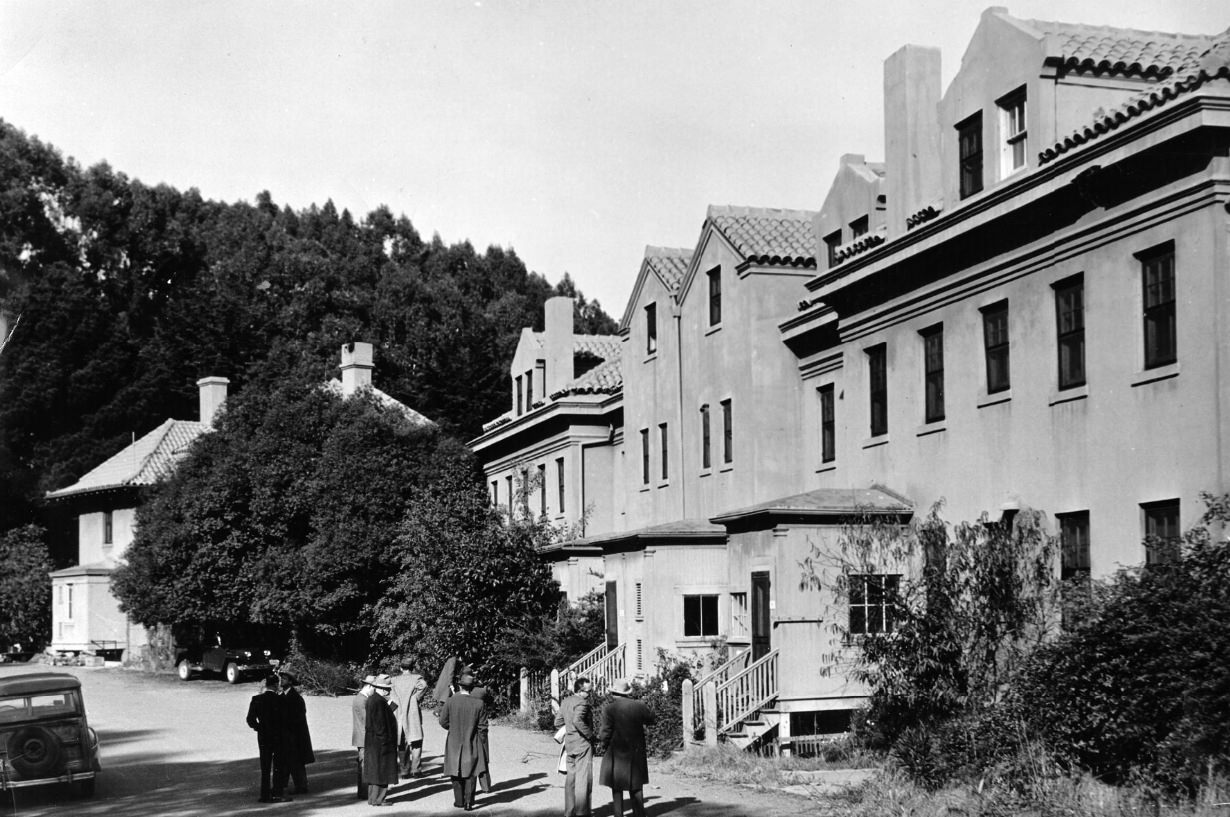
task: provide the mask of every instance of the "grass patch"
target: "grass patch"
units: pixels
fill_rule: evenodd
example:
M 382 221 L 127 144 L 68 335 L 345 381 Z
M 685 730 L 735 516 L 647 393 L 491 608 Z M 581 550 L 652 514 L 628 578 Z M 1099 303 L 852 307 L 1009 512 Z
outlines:
M 686 776 L 717 780 L 733 784 L 755 785 L 771 788 L 789 785 L 789 772 L 866 768 L 875 768 L 882 765 L 883 758 L 854 748 L 839 741 L 825 757 L 808 758 L 764 756 L 741 750 L 729 744 L 722 744 L 716 747 L 695 747 L 683 752 L 678 752 L 658 766 L 662 771 Z

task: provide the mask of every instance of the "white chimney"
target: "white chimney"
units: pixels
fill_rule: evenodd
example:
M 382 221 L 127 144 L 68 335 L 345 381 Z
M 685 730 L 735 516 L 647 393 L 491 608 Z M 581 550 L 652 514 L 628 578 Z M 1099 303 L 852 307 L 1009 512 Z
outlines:
M 554 296 L 546 300 L 544 306 L 544 353 L 546 361 L 546 382 L 543 394 L 548 395 L 553 394 L 574 378 L 574 299 L 567 296 Z
M 938 106 L 941 96 L 941 56 L 938 48 L 905 45 L 884 62 L 885 150 L 888 240 L 906 233 L 908 217 L 935 201 L 942 195 L 940 137 Z
M 348 397 L 355 393 L 358 389 L 371 386 L 373 363 L 373 349 L 372 344 L 364 342 L 353 342 L 342 346 L 341 353 L 341 374 L 342 392 L 344 396 Z
M 226 400 L 230 379 L 218 376 L 210 376 L 197 380 L 199 392 L 199 421 L 208 427 L 212 427 L 215 416 Z

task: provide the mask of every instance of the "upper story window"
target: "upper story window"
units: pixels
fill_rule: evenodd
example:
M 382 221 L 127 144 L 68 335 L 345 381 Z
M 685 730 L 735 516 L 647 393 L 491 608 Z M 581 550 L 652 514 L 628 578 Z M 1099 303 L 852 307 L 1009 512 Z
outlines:
M 999 101 L 1000 123 L 1002 137 L 1001 176 L 1005 177 L 1025 166 L 1027 159 L 1026 92 L 1024 86 Z
M 719 325 L 722 319 L 722 305 L 721 270 L 720 266 L 711 270 L 707 273 L 709 292 L 708 298 L 709 312 L 709 326 Z
M 537 465 L 537 472 L 539 499 L 539 515 L 544 518 L 547 513 L 547 496 L 546 473 L 546 463 Z
M 1173 244 L 1169 243 L 1139 256 L 1142 272 L 1144 348 L 1144 368 L 1152 368 L 1173 363 L 1177 360 L 1175 277 L 1175 261 Z
M 526 411 L 530 411 L 532 409 L 534 402 L 534 370 L 526 371 L 525 379 L 526 383 Z
M 733 442 L 732 419 L 732 404 L 730 399 L 720 401 L 722 413 L 723 429 L 723 464 L 730 464 L 733 460 Z
M 493 507 L 498 507 L 499 501 L 499 485 L 498 480 L 493 480 L 490 484 L 491 489 L 490 496 L 490 500 Z
M 1061 579 L 1068 580 L 1088 575 L 1090 571 L 1089 511 L 1072 512 L 1058 515 L 1061 549 L 1062 553 L 1061 568 Z
M 886 360 L 886 344 L 880 344 L 866 350 L 868 362 L 869 384 L 870 433 L 872 437 L 887 434 L 887 383 Z
M 665 481 L 669 479 L 668 432 L 668 423 L 661 423 L 659 426 L 659 431 L 661 455 L 660 466 L 660 477 L 661 481 Z
M 542 392 L 540 399 L 545 399 L 547 396 L 546 366 L 546 360 L 537 360 L 535 363 L 534 376 L 540 385 Z
M 650 303 L 644 307 L 646 338 L 646 354 L 655 354 L 657 347 L 657 334 L 656 303 Z
M 941 324 L 927 329 L 920 333 L 923 339 L 924 351 L 925 419 L 927 423 L 942 421 L 945 417 L 944 383 L 943 327 Z
M 516 413 L 519 417 L 524 411 L 524 406 L 523 402 L 524 394 L 524 389 L 522 377 L 518 375 L 515 379 Z
M 1174 560 L 1181 540 L 1180 519 L 1180 500 L 1174 499 L 1143 505 L 1146 561 L 1146 565 L 1163 564 Z
M 828 268 L 837 266 L 837 252 L 841 244 L 842 234 L 840 229 L 824 237 L 824 243 L 826 247 Z
M 109 545 L 113 543 L 113 512 L 109 510 L 103 512 L 103 544 Z
M 982 115 L 980 111 L 957 125 L 959 154 L 959 196 L 963 199 L 979 192 L 983 189 Z
M 982 308 L 985 362 L 986 366 L 986 388 L 989 395 L 1008 390 L 1010 386 L 1009 343 L 1009 309 L 1007 300 Z
M 701 452 L 702 468 L 707 469 L 711 467 L 711 441 L 710 408 L 708 404 L 704 404 L 700 407 L 701 429 L 701 436 L 702 450 Z
M 511 518 L 514 510 L 514 495 L 513 476 L 509 474 L 506 478 L 507 497 L 508 511 Z
M 869 218 L 866 214 L 850 222 L 851 241 L 855 240 L 865 235 L 869 232 Z
M 827 384 L 818 390 L 820 405 L 820 425 L 821 459 L 822 463 L 832 462 L 835 458 L 835 425 L 834 384 Z
M 650 481 L 650 462 L 649 433 L 649 429 L 641 429 L 639 434 L 641 450 L 641 479 L 642 485 L 648 485 Z
M 1062 390 L 1082 385 L 1086 383 L 1085 364 L 1085 349 L 1083 277 L 1079 275 L 1054 285 L 1057 322 L 1058 360 L 1058 388 Z
M 565 511 L 565 498 L 566 494 L 565 487 L 565 462 L 563 458 L 556 458 L 557 484 L 557 493 L 558 513 L 563 514 Z

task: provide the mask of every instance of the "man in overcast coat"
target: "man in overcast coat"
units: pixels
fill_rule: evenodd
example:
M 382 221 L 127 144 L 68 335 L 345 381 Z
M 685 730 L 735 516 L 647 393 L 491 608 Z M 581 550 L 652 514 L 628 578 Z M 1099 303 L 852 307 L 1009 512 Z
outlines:
M 271 675 L 266 679 L 265 688 L 251 699 L 246 720 L 247 724 L 257 732 L 261 775 L 259 803 L 276 802 L 271 792 L 271 777 L 274 760 L 280 745 L 282 732 L 281 703 L 277 691 L 278 681 L 276 677 Z
M 486 709 L 483 701 L 470 695 L 475 683 L 473 675 L 467 673 L 458 678 L 459 693 L 449 697 L 441 709 L 439 716 L 440 725 L 447 731 L 444 760 L 444 774 L 452 779 L 455 806 L 469 811 L 473 809 L 477 776 L 487 770 L 486 757 L 483 747 L 488 728 Z
M 626 679 L 617 679 L 611 687 L 612 699 L 603 710 L 602 723 L 598 738 L 599 749 L 603 754 L 599 783 L 612 789 L 613 817 L 624 817 L 622 791 L 629 792 L 634 817 L 645 817 L 643 787 L 648 781 L 647 755 L 645 727 L 654 723 L 656 717 L 646 704 L 631 697 L 631 683 Z
M 388 700 L 391 689 L 390 676 L 382 674 L 373 679 L 370 685 L 375 692 L 367 698 L 365 706 L 365 737 L 363 759 L 363 777 L 368 786 L 368 803 L 373 806 L 391 805 L 386 802 L 388 787 L 398 782 L 397 737 L 398 733 L 395 716 Z

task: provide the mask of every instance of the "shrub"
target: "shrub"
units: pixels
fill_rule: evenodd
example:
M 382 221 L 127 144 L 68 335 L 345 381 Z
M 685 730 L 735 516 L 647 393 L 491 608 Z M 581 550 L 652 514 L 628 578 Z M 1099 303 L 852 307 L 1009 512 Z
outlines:
M 333 696 L 354 694 L 361 685 L 361 681 L 368 673 L 360 664 L 349 662 L 342 662 L 314 657 L 295 650 L 289 656 L 281 668 L 294 672 L 303 691 L 312 694 Z

